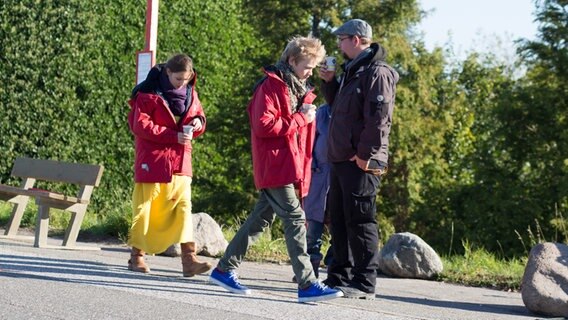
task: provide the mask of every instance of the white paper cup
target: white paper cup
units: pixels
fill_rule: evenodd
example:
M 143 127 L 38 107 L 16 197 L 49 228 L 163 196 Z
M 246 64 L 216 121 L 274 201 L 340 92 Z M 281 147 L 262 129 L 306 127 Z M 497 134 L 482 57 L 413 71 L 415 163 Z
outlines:
M 336 65 L 337 61 L 335 57 L 331 56 L 329 56 L 325 58 L 325 62 L 326 70 L 329 71 L 335 71 L 336 69 Z
M 312 104 L 304 103 L 301 108 L 301 111 L 305 113 L 306 112 L 311 109 L 317 109 L 317 107 L 316 106 Z
M 192 139 L 193 135 L 193 131 L 194 127 L 191 125 L 184 125 L 183 127 L 183 131 L 185 134 L 189 134 L 190 135 L 190 139 Z

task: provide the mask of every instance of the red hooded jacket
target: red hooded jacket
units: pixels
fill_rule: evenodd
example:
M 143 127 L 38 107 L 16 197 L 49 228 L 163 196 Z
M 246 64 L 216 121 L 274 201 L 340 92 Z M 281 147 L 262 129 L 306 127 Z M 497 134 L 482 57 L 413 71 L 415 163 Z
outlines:
M 173 174 L 192 176 L 192 145 L 183 145 L 178 143 L 178 133 L 183 131 L 183 125 L 188 125 L 194 118 L 199 117 L 203 125 L 201 129 L 192 133 L 194 139 L 202 134 L 205 130 L 205 116 L 194 85 L 195 81 L 195 76 L 190 92 L 192 98 L 188 110 L 181 121 L 177 122 L 164 99 L 156 93 L 137 92 L 133 98 L 128 102 L 131 107 L 128 119 L 130 129 L 135 137 L 135 155 L 134 178 L 136 183 L 167 183 L 171 182 Z
M 267 77 L 256 89 L 247 109 L 251 126 L 251 136 L 254 179 L 257 189 L 281 187 L 293 183 L 299 190 L 302 197 L 306 195 L 309 189 L 313 143 L 315 135 L 315 122 L 308 123 L 303 113 L 299 112 L 292 113 L 287 85 L 275 74 L 265 70 Z M 312 103 L 316 97 L 311 90 L 304 97 L 303 103 Z

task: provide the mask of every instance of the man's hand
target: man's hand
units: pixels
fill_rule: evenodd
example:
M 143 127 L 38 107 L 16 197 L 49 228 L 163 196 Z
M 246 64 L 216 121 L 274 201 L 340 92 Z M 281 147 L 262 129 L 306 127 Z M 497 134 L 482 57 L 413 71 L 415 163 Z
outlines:
M 362 170 L 365 171 L 367 171 L 368 167 L 368 160 L 364 160 L 360 158 L 356 155 L 355 155 L 349 160 L 352 161 L 356 161 L 357 166 Z
M 374 168 L 374 166 L 371 167 L 373 168 L 369 168 L 369 166 L 371 159 L 370 159 L 366 161 L 360 158 L 356 155 L 355 155 L 349 160 L 354 161 L 356 161 L 357 166 L 362 170 L 367 173 L 374 174 L 372 175 L 379 176 L 383 176 L 386 172 L 386 167 L 379 166 L 378 168 Z

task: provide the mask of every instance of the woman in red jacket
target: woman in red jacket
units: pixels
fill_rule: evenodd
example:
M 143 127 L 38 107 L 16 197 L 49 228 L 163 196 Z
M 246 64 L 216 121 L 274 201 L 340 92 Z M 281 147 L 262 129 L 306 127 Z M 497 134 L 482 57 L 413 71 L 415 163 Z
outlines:
M 192 165 L 191 161 L 192 139 L 200 136 L 205 130 L 205 116 L 195 88 L 196 78 L 191 58 L 184 54 L 178 54 L 169 59 L 166 64 L 161 64 L 152 68 L 144 81 L 134 88 L 130 101 L 129 126 L 135 137 L 135 152 L 133 206 L 133 219 L 128 242 L 132 249 L 128 266 L 131 271 L 148 273 L 149 269 L 143 258 L 145 253 L 159 253 L 165 251 L 171 244 L 181 243 L 183 275 L 189 277 L 208 271 L 212 265 L 197 260 L 193 231 L 191 200 Z
M 250 294 L 250 289 L 240 284 L 234 271 L 238 268 L 249 246 L 253 244 L 267 227 L 271 225 L 276 215 L 282 219 L 287 247 L 293 269 L 298 281 L 298 302 L 305 302 L 331 299 L 343 295 L 337 290 L 328 288 L 317 281 L 306 248 L 305 214 L 300 205 L 300 198 L 306 195 L 308 191 L 314 131 L 315 108 L 312 104 L 315 97 L 307 81 L 316 65 L 322 61 L 325 55 L 325 50 L 319 39 L 308 37 L 295 37 L 289 42 L 277 63 L 264 69 L 266 75 L 256 87 L 247 109 L 251 126 L 251 136 L 254 179 L 256 187 L 260 190 L 260 197 L 253 211 L 228 245 L 224 255 L 210 276 L 210 281 L 232 292 L 240 294 Z

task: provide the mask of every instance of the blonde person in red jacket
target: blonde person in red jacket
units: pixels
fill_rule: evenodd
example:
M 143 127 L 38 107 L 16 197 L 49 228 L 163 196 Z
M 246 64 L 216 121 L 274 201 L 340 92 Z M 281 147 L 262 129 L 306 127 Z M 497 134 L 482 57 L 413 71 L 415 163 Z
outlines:
M 326 287 L 316 279 L 306 247 L 305 214 L 300 205 L 300 198 L 308 193 L 314 131 L 315 107 L 312 103 L 316 97 L 307 81 L 312 74 L 312 70 L 324 59 L 325 50 L 319 39 L 308 37 L 294 37 L 288 43 L 280 59 L 275 65 L 264 68 L 265 76 L 256 86 L 247 110 L 251 127 L 251 134 L 254 180 L 260 196 L 252 212 L 231 241 L 215 269 L 211 272 L 210 281 L 234 293 L 247 295 L 251 293 L 250 289 L 240 284 L 235 271 L 241 263 L 249 246 L 253 244 L 267 227 L 271 225 L 276 215 L 283 221 L 286 244 L 294 273 L 298 281 L 298 302 L 304 302 L 326 300 L 342 296 L 340 291 Z
M 150 271 L 143 258 L 145 253 L 161 253 L 174 243 L 181 243 L 183 276 L 188 277 L 208 271 L 212 264 L 198 261 L 193 234 L 191 195 L 192 167 L 192 140 L 200 136 L 205 130 L 206 119 L 195 88 L 196 79 L 192 59 L 184 54 L 177 54 L 167 61 L 152 68 L 144 81 L 134 88 L 129 103 L 131 107 L 128 120 L 130 128 L 135 138 L 135 152 L 133 204 L 133 219 L 128 242 L 132 249 L 128 267 L 131 271 L 147 273 Z M 187 126 L 192 126 L 191 132 Z

